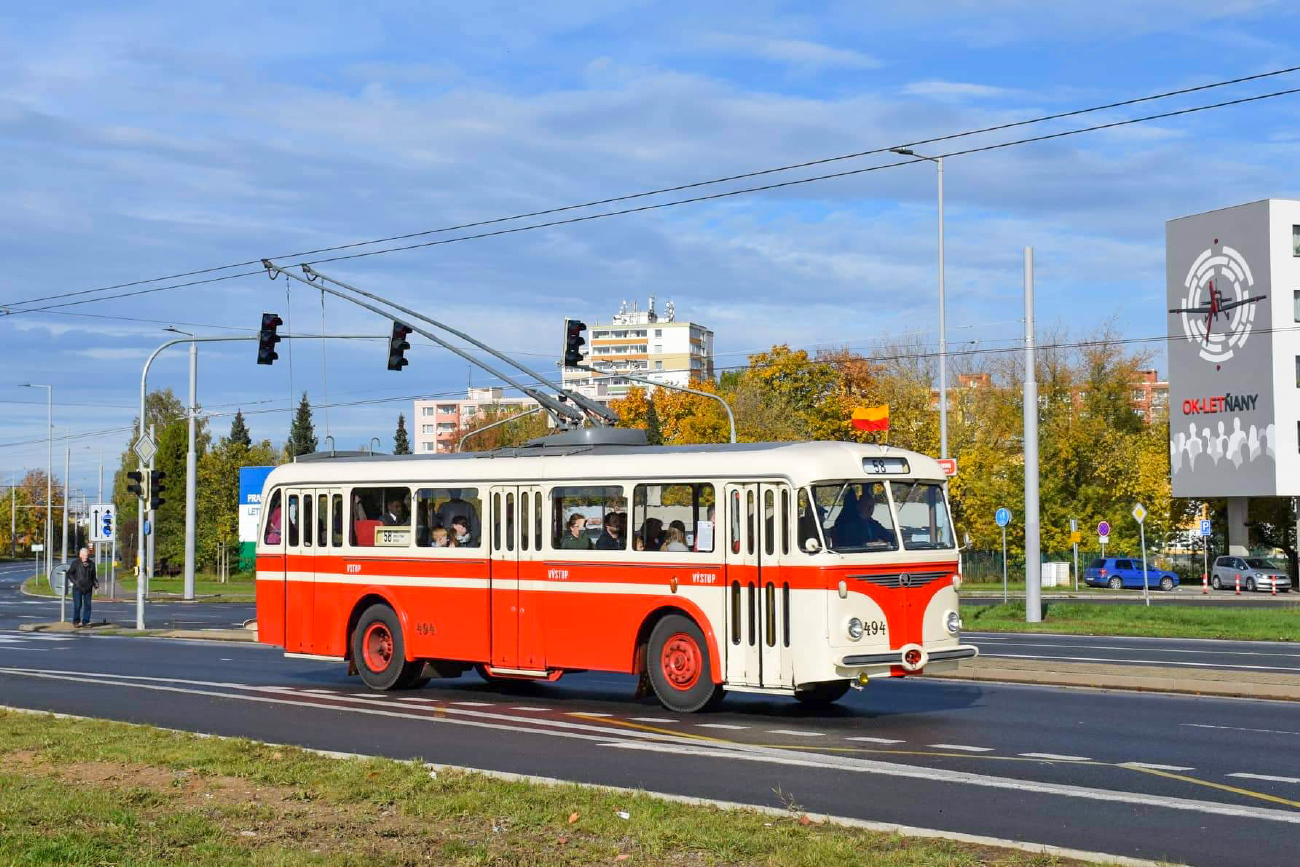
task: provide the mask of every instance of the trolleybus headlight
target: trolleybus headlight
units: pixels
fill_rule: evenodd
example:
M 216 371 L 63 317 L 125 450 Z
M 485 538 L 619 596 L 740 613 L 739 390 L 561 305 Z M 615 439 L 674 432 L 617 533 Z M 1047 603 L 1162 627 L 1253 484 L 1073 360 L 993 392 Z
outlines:
M 962 623 L 958 612 L 954 611 L 948 611 L 945 618 L 945 625 L 950 634 L 956 635 L 960 630 Z
M 858 640 L 862 637 L 864 630 L 862 621 L 858 618 L 854 617 L 849 620 L 847 628 L 848 633 L 851 639 Z

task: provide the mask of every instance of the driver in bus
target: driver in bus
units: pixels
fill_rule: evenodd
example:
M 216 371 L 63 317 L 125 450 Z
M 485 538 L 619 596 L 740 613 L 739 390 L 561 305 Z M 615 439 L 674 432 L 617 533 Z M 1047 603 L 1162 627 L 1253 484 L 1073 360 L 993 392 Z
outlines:
M 896 547 L 896 540 L 893 532 L 874 517 L 876 504 L 875 494 L 865 489 L 860 497 L 850 489 L 840 514 L 837 518 L 834 529 L 835 542 L 836 546 L 855 547 L 883 544 L 892 547 Z

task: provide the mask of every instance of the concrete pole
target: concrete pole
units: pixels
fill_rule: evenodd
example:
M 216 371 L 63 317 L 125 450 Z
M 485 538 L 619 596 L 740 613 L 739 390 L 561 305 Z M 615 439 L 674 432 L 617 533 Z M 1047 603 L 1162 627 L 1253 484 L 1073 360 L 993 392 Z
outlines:
M 70 464 L 70 447 L 65 452 L 65 469 L 63 502 L 61 560 L 61 564 L 66 564 L 68 560 L 69 486 Z
M 53 434 L 52 413 L 52 386 L 44 386 L 47 390 L 47 474 L 46 531 L 45 557 L 46 565 L 45 574 L 48 583 L 52 572 L 53 563 L 52 498 L 52 438 Z
M 1236 557 L 1245 557 L 1249 555 L 1248 530 L 1247 526 L 1248 514 L 1248 497 L 1232 497 L 1227 500 L 1228 514 L 1228 555 Z
M 145 575 L 145 594 L 148 598 L 149 585 L 154 574 L 157 529 L 156 522 L 156 516 L 151 504 L 150 491 L 145 489 L 145 505 L 147 510 L 149 529 L 146 548 L 147 558 L 147 563 Z M 150 439 L 157 443 L 156 424 L 151 423 L 149 429 Z M 155 468 L 156 452 L 155 458 L 150 460 L 149 469 L 149 478 L 151 478 Z
M 98 485 L 98 498 L 96 502 L 99 504 L 104 504 L 103 495 L 103 459 L 101 453 L 101 460 L 99 464 Z M 102 550 L 102 545 L 95 546 L 95 556 L 97 575 L 101 572 L 103 563 Z M 93 528 L 90 536 L 93 537 Z
M 11 559 L 16 559 L 16 475 L 11 475 Z
M 1036 380 L 1034 336 L 1034 297 L 1033 252 L 1031 247 L 1025 247 L 1024 253 L 1025 357 L 1025 376 L 1023 394 L 1023 412 L 1025 479 L 1024 483 L 1025 525 L 1026 622 L 1036 623 L 1041 621 L 1041 572 L 1039 496 L 1038 407 Z
M 197 380 L 197 344 L 192 342 L 189 346 L 190 367 L 189 372 L 188 448 L 186 460 L 185 525 L 185 553 L 183 597 L 186 601 L 194 599 L 195 572 L 196 494 L 196 418 L 198 409 L 196 402 Z
M 939 354 L 938 363 L 939 409 L 941 458 L 948 458 L 947 371 L 945 273 L 944 250 L 944 178 L 943 161 L 941 157 L 936 159 L 938 183 L 938 280 L 939 302 Z

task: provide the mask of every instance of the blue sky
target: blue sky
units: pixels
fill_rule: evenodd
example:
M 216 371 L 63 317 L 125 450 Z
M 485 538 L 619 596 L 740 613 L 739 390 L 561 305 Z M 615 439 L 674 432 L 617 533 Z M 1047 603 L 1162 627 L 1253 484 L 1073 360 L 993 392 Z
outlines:
M 1285 2 L 920 2 L 905 4 L 476 3 L 60 4 L 0 11 L 0 304 L 216 265 L 518 213 L 919 139 L 1297 64 L 1300 12 Z M 320 269 L 438 316 L 549 370 L 565 315 L 606 319 L 622 298 L 674 300 L 680 314 L 715 328 L 720 367 L 773 343 L 862 348 L 899 335 L 935 341 L 935 172 L 924 164 L 715 202 L 324 265 Z M 946 162 L 950 342 L 995 347 L 1019 333 L 1021 247 L 1036 247 L 1040 326 L 1083 334 L 1109 320 L 1128 337 L 1163 334 L 1163 232 L 1166 219 L 1263 197 L 1300 197 L 1296 163 L 1300 98 L 1293 97 Z M 56 385 L 56 424 L 76 434 L 128 425 L 136 410 L 140 365 L 171 322 L 203 335 L 255 328 L 262 310 L 280 311 L 298 332 L 320 331 L 320 297 L 256 277 L 0 318 L 0 445 L 42 439 L 44 394 L 12 386 L 30 380 Z M 254 366 L 251 345 L 202 349 L 199 400 L 214 413 L 245 407 L 254 436 L 281 441 L 289 428 L 290 352 L 271 368 Z M 382 345 L 339 345 L 328 356 L 330 402 L 464 390 L 467 366 L 443 351 L 418 344 L 404 373 L 386 372 Z M 403 402 L 331 410 L 329 426 L 341 448 L 390 435 Z M 103 449 L 112 467 L 126 435 L 73 439 L 74 483 L 89 483 Z M 292 390 L 323 400 L 321 349 L 305 342 L 293 349 Z M 325 312 L 328 330 L 381 334 L 388 323 L 330 299 Z M 1298 85 L 1299 75 L 1157 104 L 1171 109 Z M 186 389 L 186 353 L 174 349 L 155 365 L 150 386 Z M 44 464 L 44 443 L 0 447 L 2 474 Z M 1149 109 L 1106 112 L 1104 121 Z

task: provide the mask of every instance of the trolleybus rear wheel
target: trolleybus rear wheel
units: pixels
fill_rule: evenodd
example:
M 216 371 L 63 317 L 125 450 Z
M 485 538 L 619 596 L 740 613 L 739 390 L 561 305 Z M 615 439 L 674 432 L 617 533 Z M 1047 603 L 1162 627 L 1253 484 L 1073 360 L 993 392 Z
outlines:
M 797 700 L 807 705 L 825 705 L 833 703 L 844 696 L 850 688 L 850 681 L 844 681 L 822 682 L 805 689 L 797 690 L 794 695 Z
M 652 631 L 649 641 L 646 663 L 654 692 L 662 704 L 670 710 L 685 713 L 695 712 L 715 703 L 722 697 L 722 687 L 713 681 L 707 643 L 701 630 L 693 621 L 683 615 L 671 614 L 661 619 Z
M 371 689 L 380 690 L 402 689 L 412 685 L 417 680 L 424 663 L 406 661 L 403 635 L 395 612 L 385 604 L 374 604 L 365 610 L 358 621 L 351 638 L 353 658 L 361 678 Z

